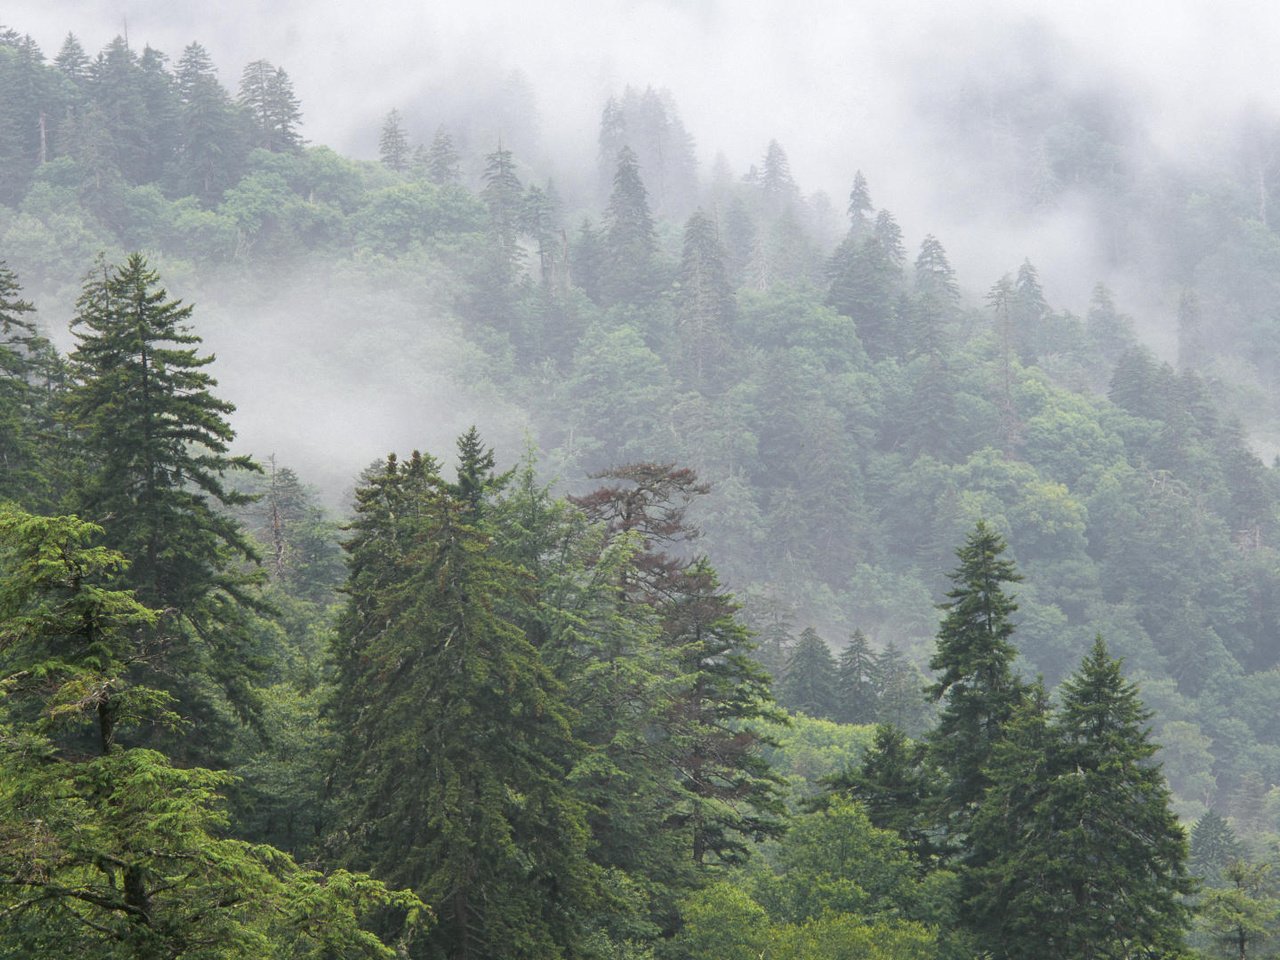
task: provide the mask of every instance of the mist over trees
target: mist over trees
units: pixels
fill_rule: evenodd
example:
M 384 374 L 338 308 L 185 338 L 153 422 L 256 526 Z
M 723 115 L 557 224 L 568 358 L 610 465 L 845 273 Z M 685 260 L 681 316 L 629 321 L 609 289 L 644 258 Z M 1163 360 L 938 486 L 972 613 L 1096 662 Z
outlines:
M 1048 68 L 1020 85 L 960 87 L 940 109 L 1007 148 L 964 160 L 962 174 L 1001 176 L 1024 217 L 1090 198 L 1100 259 L 1170 293 L 1167 314 L 1153 318 L 1099 281 L 1081 317 L 1050 302 L 1057 265 L 1018 257 L 994 277 L 965 276 L 952 265 L 978 237 L 908 236 L 851 156 L 844 199 L 806 190 L 782 141 L 768 138 L 745 170 L 701 153 L 671 90 L 635 84 L 602 99 L 596 129 L 570 149 L 543 141 L 537 90 L 517 71 L 476 86 L 473 109 L 426 124 L 418 104 L 369 105 L 367 162 L 312 142 L 289 72 L 262 58 L 245 65 L 233 94 L 200 42 L 171 57 L 117 37 L 94 56 L 70 33 L 53 58 L 16 30 L 0 36 L 0 956 L 847 957 L 1267 955 L 1280 902 L 1269 871 L 1279 837 L 1280 483 L 1258 454 L 1276 409 L 1268 122 L 1256 115 L 1232 128 L 1238 164 L 1171 167 L 1133 135 L 1123 104 L 1066 88 Z M 246 447 L 244 423 L 289 445 L 286 410 L 327 440 L 313 462 Z M 382 452 L 360 471 L 347 436 Z M 269 396 L 281 419 L 244 415 Z

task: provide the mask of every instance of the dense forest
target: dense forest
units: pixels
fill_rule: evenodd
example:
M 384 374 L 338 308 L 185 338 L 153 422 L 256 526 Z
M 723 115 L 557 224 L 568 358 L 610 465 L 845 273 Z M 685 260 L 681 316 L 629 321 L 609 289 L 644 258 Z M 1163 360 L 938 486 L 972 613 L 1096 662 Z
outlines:
M 1241 120 L 1200 163 L 1168 164 L 1124 130 L 1122 109 L 1041 75 L 1021 88 L 967 84 L 939 110 L 986 127 L 1007 149 L 968 164 L 1008 183 L 1008 203 L 1028 216 L 1070 199 L 1094 205 L 1099 259 L 1143 274 L 1177 309 L 1139 323 L 1100 282 L 1083 317 L 1050 305 L 1042 281 L 1055 264 L 1011 263 L 1002 277 L 959 278 L 937 236 L 909 240 L 850 157 L 846 200 L 802 190 L 777 140 L 745 172 L 703 162 L 671 92 L 633 85 L 602 103 L 590 154 L 557 161 L 538 137 L 528 84 L 511 79 L 469 119 L 398 107 L 367 122 L 377 161 L 348 159 L 303 137 L 303 107 L 284 69 L 258 59 L 230 91 L 198 42 L 171 57 L 118 38 L 92 56 L 71 33 L 52 58 L 17 30 L 0 31 L 0 957 L 780 958 L 1249 957 L 1278 948 L 1280 793 L 1280 478 L 1259 456 L 1277 421 L 1280 239 L 1268 222 L 1280 121 Z M 1137 336 L 1164 322 L 1171 363 Z M 504 135 L 487 141 L 483 113 L 502 118 Z M 347 469 L 370 440 L 384 455 Z M 240 396 L 267 397 L 249 420 Z

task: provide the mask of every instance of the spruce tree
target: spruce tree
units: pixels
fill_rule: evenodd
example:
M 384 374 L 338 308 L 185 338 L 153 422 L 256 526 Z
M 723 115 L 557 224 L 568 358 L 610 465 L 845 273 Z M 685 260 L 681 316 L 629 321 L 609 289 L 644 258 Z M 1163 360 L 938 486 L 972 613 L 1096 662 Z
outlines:
M 408 139 L 403 127 L 401 116 L 398 109 L 393 108 L 384 118 L 379 139 L 379 160 L 385 167 L 399 173 L 403 173 L 408 169 L 410 155 Z
M 658 249 L 655 229 L 636 155 L 629 147 L 624 147 L 618 154 L 613 186 L 605 217 L 604 251 L 605 261 L 601 279 L 602 291 L 608 303 L 624 302 L 638 305 L 648 303 L 655 293 L 655 263 Z
M 866 724 L 875 722 L 878 715 L 876 689 L 876 660 L 866 636 L 859 630 L 855 630 L 840 655 L 837 665 L 837 690 L 839 709 L 836 718 L 843 723 Z
M 699 210 L 690 217 L 685 228 L 683 250 L 675 296 L 676 321 L 682 347 L 682 356 L 689 369 L 690 381 L 702 390 L 715 385 L 728 350 L 736 313 L 734 292 L 727 275 L 724 251 L 720 243 L 714 222 Z
M 242 73 L 238 101 L 245 110 L 249 120 L 252 146 L 274 152 L 300 152 L 304 142 L 298 129 L 301 122 L 301 109 L 287 74 L 283 69 L 274 67 L 269 61 L 259 59 L 248 64 Z
M 22 297 L 17 275 L 0 259 L 0 497 L 33 505 L 40 502 L 49 486 L 48 468 L 41 454 L 41 430 L 47 417 L 48 397 L 38 388 L 42 378 L 47 382 L 57 361 L 48 342 L 39 334 L 33 318 L 35 307 Z
M 174 177 L 179 190 L 196 196 L 205 204 L 212 205 L 220 200 L 224 191 L 238 180 L 248 145 L 236 108 L 218 79 L 210 57 L 200 44 L 192 43 L 184 51 L 176 70 L 179 140 Z
M 921 868 L 933 867 L 939 854 L 937 832 L 933 821 L 934 809 L 941 784 L 938 772 L 932 764 L 926 744 L 911 741 L 901 729 L 891 724 L 877 724 L 873 742 L 856 767 L 842 771 L 824 781 L 828 795 L 837 794 L 858 801 L 866 811 L 871 824 L 897 833 Z
M 939 722 L 929 738 L 935 761 L 949 777 L 943 808 L 951 833 L 962 835 L 989 782 L 988 773 L 993 747 L 1003 738 L 1003 729 L 1022 697 L 1023 687 L 1011 669 L 1016 652 L 1010 640 L 1013 632 L 1012 615 L 1018 607 L 1004 592 L 1004 585 L 1022 580 L 1011 561 L 1003 557 L 1006 546 L 1002 538 L 981 520 L 957 553 L 961 565 L 950 575 L 954 585 L 941 607 L 945 612 L 930 666 L 939 676 L 927 690 L 934 701 L 943 701 Z
M 760 752 L 769 743 L 751 723 L 758 720 L 781 721 L 785 716 L 774 706 L 767 675 L 750 656 L 752 648 L 747 630 L 736 620 L 737 605 L 720 588 L 715 570 L 701 557 L 682 574 L 679 592 L 663 615 L 662 641 L 672 652 L 676 686 L 668 710 L 672 758 L 679 772 L 675 819 L 688 833 L 694 863 L 739 863 L 749 854 L 748 840 L 776 836 L 783 832 L 781 782 Z
M 171 299 L 142 255 L 134 254 L 119 268 L 100 263 L 85 284 L 71 328 L 79 341 L 69 357 L 71 384 L 66 401 L 66 418 L 82 440 L 89 465 L 82 489 L 76 492 L 78 512 L 103 519 L 109 545 L 133 558 L 128 581 L 142 602 L 168 612 L 176 635 L 167 646 L 155 682 L 177 695 L 183 710 L 210 709 L 211 679 L 242 710 L 254 699 L 247 688 L 255 668 L 243 625 L 252 575 L 244 572 L 243 562 L 257 557 L 240 526 L 219 508 L 247 502 L 250 498 L 227 487 L 225 477 L 230 470 L 259 469 L 249 457 L 228 453 L 234 434 L 227 418 L 235 407 L 212 393 L 217 381 L 205 370 L 214 358 L 197 354 L 200 338 L 187 327 L 194 308 Z
M 1206 884 L 1212 886 L 1222 885 L 1228 866 L 1243 857 L 1243 848 L 1234 831 L 1222 816 L 1211 808 L 1191 828 L 1189 847 L 1189 866 L 1192 873 Z
M 840 709 L 836 675 L 837 667 L 827 642 L 810 627 L 802 631 L 788 658 L 784 675 L 778 686 L 778 701 L 790 711 L 803 713 L 816 718 L 835 719 Z
M 429 957 L 494 958 L 574 955 L 580 949 L 581 927 L 591 905 L 595 881 L 586 853 L 586 811 L 566 780 L 583 747 L 574 739 L 563 691 L 512 614 L 524 589 L 516 570 L 498 558 L 484 523 L 438 474 L 433 459 L 416 455 L 403 465 L 394 458 L 367 475 L 359 491 L 349 555 L 348 601 L 337 631 L 333 719 L 343 746 L 335 779 L 342 827 L 333 840 L 346 859 L 418 891 L 432 903 L 437 919 L 422 948 Z
M 1186 898 L 1195 888 L 1186 871 L 1186 835 L 1170 808 L 1170 794 L 1158 765 L 1147 725 L 1150 715 L 1099 637 L 1076 674 L 1063 683 L 1060 710 L 1050 718 L 1042 691 L 1033 690 L 992 753 L 988 767 L 991 787 L 976 820 L 970 842 L 966 902 L 978 939 L 995 957 L 1100 958 L 1141 955 L 1174 956 L 1180 953 L 1191 913 Z
M 441 127 L 437 130 L 426 156 L 426 170 L 428 179 L 439 186 L 456 185 L 461 182 L 460 160 L 451 136 L 445 128 Z

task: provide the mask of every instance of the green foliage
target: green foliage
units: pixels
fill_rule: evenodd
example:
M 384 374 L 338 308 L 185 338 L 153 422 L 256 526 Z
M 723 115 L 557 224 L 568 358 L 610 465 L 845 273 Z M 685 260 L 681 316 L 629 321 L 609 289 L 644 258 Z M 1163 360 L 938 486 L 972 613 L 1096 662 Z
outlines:
M 935 700 L 945 699 L 936 731 L 930 737 L 935 760 L 948 776 L 946 808 L 961 833 L 985 789 L 988 761 L 1006 723 L 1022 695 L 1022 686 L 1011 670 L 1016 651 L 1010 641 L 1014 629 L 1010 617 L 1018 606 L 1004 593 L 1003 584 L 1022 580 L 1011 561 L 1002 557 L 1006 544 L 998 534 L 981 521 L 957 552 L 961 564 L 952 575 L 954 586 L 942 608 L 946 613 L 938 633 L 937 650 L 929 666 L 940 674 L 928 691 Z
M 219 793 L 233 782 L 226 773 L 176 767 L 156 751 L 121 746 L 117 735 L 143 724 L 173 722 L 165 694 L 128 682 L 126 667 L 149 654 L 137 631 L 156 622 L 157 615 L 118 587 L 125 564 L 121 555 L 96 543 L 102 529 L 72 517 L 40 517 L 8 510 L 0 518 L 0 710 L 0 914 L 5 920 L 0 956 L 155 957 L 321 957 L 338 950 L 345 956 L 393 958 L 397 951 L 363 928 L 374 912 L 397 912 L 406 935 L 426 921 L 425 907 L 413 895 L 392 892 L 366 877 L 340 871 L 327 876 L 301 868 L 280 851 L 227 838 Z M 85 728 L 96 728 L 95 749 L 86 754 Z
M 439 922 L 422 948 L 425 956 L 519 956 L 573 949 L 595 889 L 596 874 L 586 859 L 587 833 L 583 803 L 566 785 L 566 776 L 580 753 L 561 689 L 524 632 L 508 615 L 519 590 L 516 570 L 495 556 L 478 516 L 439 478 L 433 460 L 416 455 L 402 465 L 394 457 L 368 473 L 357 495 L 357 515 L 349 548 L 348 602 L 339 623 L 336 645 L 336 690 L 331 710 L 339 742 L 338 787 L 340 831 L 333 840 L 345 860 L 371 867 L 377 875 L 414 888 L 436 907 Z

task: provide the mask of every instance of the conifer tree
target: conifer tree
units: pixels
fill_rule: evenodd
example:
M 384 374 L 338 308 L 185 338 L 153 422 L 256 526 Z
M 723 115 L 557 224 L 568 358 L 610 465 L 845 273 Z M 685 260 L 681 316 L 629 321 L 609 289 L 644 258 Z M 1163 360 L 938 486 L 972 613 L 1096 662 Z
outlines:
M 301 109 L 287 74 L 283 69 L 274 67 L 269 61 L 259 59 L 248 64 L 242 73 L 238 101 L 246 110 L 250 123 L 252 146 L 274 152 L 299 152 L 304 142 L 298 129 L 301 122 Z
M 636 155 L 628 146 L 618 153 L 614 184 L 605 216 L 604 252 L 605 260 L 601 283 L 607 302 L 647 303 L 655 293 L 655 263 L 657 252 L 656 233 Z
M 574 955 L 594 893 L 594 872 L 586 857 L 586 810 L 565 781 L 582 747 L 573 737 L 563 691 L 510 613 L 519 607 L 521 588 L 515 570 L 497 557 L 483 522 L 439 475 L 432 459 L 416 455 L 403 464 L 390 457 L 384 468 L 371 471 L 359 491 L 349 555 L 348 602 L 338 627 L 333 717 L 344 746 L 337 773 L 342 829 L 333 840 L 349 861 L 366 864 L 378 875 L 412 887 L 432 902 L 438 921 L 427 938 L 426 955 L 479 958 Z
M 842 723 L 865 724 L 875 722 L 878 714 L 876 683 L 876 658 L 870 647 L 867 637 L 859 630 L 855 630 L 838 658 L 837 669 L 837 689 L 839 708 L 836 718 Z
M 663 615 L 663 643 L 672 651 L 677 685 L 667 714 L 671 725 L 672 758 L 679 772 L 676 822 L 689 832 L 694 863 L 741 863 L 748 854 L 747 840 L 776 836 L 783 832 L 780 780 L 759 751 L 768 742 L 750 723 L 760 720 L 780 721 L 785 717 L 774 706 L 767 675 L 750 657 L 752 648 L 747 631 L 736 619 L 737 605 L 720 588 L 717 576 L 706 558 L 700 558 L 681 575 L 680 591 Z
M 870 215 L 874 209 L 870 196 L 867 181 L 859 169 L 855 174 L 848 200 L 847 211 L 851 224 L 850 233 L 855 241 L 863 238 L 870 226 Z
M 790 711 L 803 713 L 816 718 L 834 719 L 839 713 L 839 695 L 836 676 L 837 671 L 836 662 L 825 640 L 810 626 L 802 631 L 788 659 L 784 675 L 778 686 L 778 700 Z
M 700 388 L 717 383 L 716 375 L 728 349 L 736 312 L 734 294 L 725 270 L 725 256 L 713 221 L 699 210 L 691 216 L 685 227 L 683 252 L 676 291 L 677 324 L 682 346 L 682 355 L 691 368 L 691 381 Z
M 1222 816 L 1211 808 L 1191 828 L 1189 847 L 1189 866 L 1192 873 L 1207 885 L 1216 886 L 1223 882 L 1228 867 L 1243 856 L 1243 848 L 1234 831 Z
M 460 160 L 451 136 L 445 128 L 441 127 L 437 130 L 426 156 L 426 168 L 428 180 L 440 186 L 455 185 L 461 182 Z
M 206 204 L 215 203 L 238 178 L 248 145 L 235 107 L 218 79 L 209 55 L 199 43 L 192 43 L 184 51 L 176 70 L 180 138 L 175 175 L 179 188 L 196 196 Z
M 69 358 L 72 383 L 65 403 L 70 424 L 81 436 L 90 463 L 84 485 L 77 493 L 79 511 L 103 519 L 109 545 L 133 557 L 128 580 L 142 602 L 170 612 L 181 639 L 171 642 L 157 682 L 177 694 L 184 711 L 209 702 L 212 679 L 244 710 L 253 699 L 246 687 L 254 670 L 242 627 L 251 577 L 240 566 L 257 555 L 237 523 L 218 508 L 247 502 L 249 498 L 226 487 L 225 474 L 236 469 L 259 469 L 249 457 L 228 454 L 234 434 L 226 419 L 235 407 L 214 395 L 215 380 L 204 370 L 214 358 L 196 353 L 201 339 L 187 328 L 194 308 L 171 299 L 142 255 L 134 254 L 119 268 L 100 263 L 85 283 L 72 328 L 79 342 Z
M 47 379 L 56 360 L 47 341 L 38 334 L 33 318 L 35 307 L 22 297 L 17 275 L 0 259 L 0 499 L 10 499 L 30 504 L 41 501 L 41 491 L 48 487 L 47 469 L 40 454 L 41 411 L 49 406 L 37 386 L 43 372 Z
M 874 671 L 877 707 L 876 722 L 895 725 L 911 736 L 920 736 L 932 716 L 931 703 L 925 691 L 926 679 L 920 670 L 892 640 L 875 658 Z
M 767 209 L 776 215 L 792 206 L 799 198 L 799 190 L 790 172 L 789 161 L 784 150 L 777 140 L 770 140 L 762 164 L 762 170 L 760 178 L 760 187 Z
M 934 701 L 943 701 L 938 725 L 929 738 L 935 761 L 949 777 L 943 809 L 952 834 L 963 835 L 987 785 L 992 752 L 1023 694 L 1023 686 L 1013 673 L 1012 663 L 1017 652 L 1010 641 L 1013 631 L 1011 617 L 1018 607 L 1004 591 L 1004 585 L 1022 580 L 1011 561 L 1003 557 L 1006 546 L 1002 538 L 981 520 L 957 553 L 961 565 L 950 575 L 954 585 L 941 607 L 945 612 L 930 666 L 939 676 L 927 690 Z
M 398 109 L 392 108 L 384 118 L 379 139 L 379 158 L 381 163 L 389 169 L 402 173 L 408 169 L 410 153 L 408 139 L 403 127 L 401 116 Z
M 872 825 L 896 832 L 919 865 L 925 868 L 933 866 L 939 854 L 937 833 L 933 818 L 941 784 L 937 769 L 931 765 L 927 744 L 911 741 L 901 729 L 891 724 L 877 724 L 874 740 L 856 768 L 845 770 L 823 782 L 828 795 L 836 794 L 858 801 L 865 809 Z
M 426 907 L 412 895 L 390 893 L 381 883 L 340 870 L 321 877 L 278 850 L 225 837 L 228 821 L 218 796 L 234 782 L 227 773 L 177 767 L 156 751 L 128 745 L 139 727 L 175 721 L 165 693 L 130 681 L 130 665 L 153 655 L 146 640 L 159 617 L 124 588 L 125 557 L 100 545 L 101 529 L 74 517 L 43 517 L 0 508 L 0 673 L 6 693 L 0 702 L 0 912 L 4 919 L 3 956 L 128 957 L 143 960 L 188 956 L 332 955 L 387 960 L 400 952 L 361 927 L 370 914 L 387 911 L 418 928 Z
M 1169 807 L 1170 798 L 1146 724 L 1150 715 L 1099 637 L 1076 674 L 1063 683 L 1061 708 L 1050 719 L 1042 690 L 1033 691 L 992 753 L 988 768 L 992 786 L 974 824 L 970 848 L 968 910 L 981 943 L 996 957 L 1039 956 L 1057 958 L 1178 955 L 1191 914 L 1186 898 L 1195 888 L 1186 871 L 1186 835 Z

